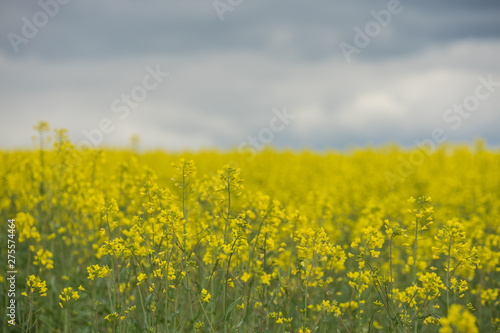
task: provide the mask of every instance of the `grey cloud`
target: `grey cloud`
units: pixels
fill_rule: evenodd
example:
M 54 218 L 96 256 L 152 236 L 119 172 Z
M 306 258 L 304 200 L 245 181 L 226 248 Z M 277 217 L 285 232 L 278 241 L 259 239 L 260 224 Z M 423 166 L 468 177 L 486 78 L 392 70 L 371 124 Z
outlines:
M 434 127 L 443 126 L 442 112 L 473 90 L 478 76 L 492 73 L 500 81 L 500 64 L 496 58 L 500 51 L 500 3 L 496 1 L 401 1 L 404 10 L 348 65 L 339 48 L 340 41 L 352 42 L 355 26 L 363 27 L 372 17 L 369 10 L 386 9 L 388 1 L 356 2 L 351 1 L 287 2 L 245 1 L 220 21 L 211 2 L 115 1 L 82 1 L 72 0 L 26 45 L 21 45 L 19 55 L 14 54 L 6 36 L 8 32 L 20 32 L 22 16 L 30 17 L 40 8 L 37 2 L 3 2 L 0 6 L 0 98 L 2 102 L 0 146 L 30 145 L 33 124 L 42 118 L 56 127 L 68 127 L 74 140 L 83 140 L 82 130 L 95 128 L 103 117 L 109 117 L 115 122 L 116 130 L 105 137 L 104 144 L 123 145 L 133 133 L 140 134 L 144 148 L 161 146 L 171 149 L 213 147 L 232 148 L 267 125 L 274 109 L 286 106 L 298 119 L 275 137 L 273 144 L 279 147 L 343 147 L 353 144 L 380 143 L 394 140 L 408 145 L 418 138 L 425 138 Z M 111 102 L 140 83 L 146 66 L 158 64 L 173 74 L 122 121 L 110 109 Z M 500 92 L 496 92 L 458 131 L 450 131 L 450 139 L 457 140 L 482 135 L 495 144 L 500 144 L 500 136 L 491 125 L 499 121 Z

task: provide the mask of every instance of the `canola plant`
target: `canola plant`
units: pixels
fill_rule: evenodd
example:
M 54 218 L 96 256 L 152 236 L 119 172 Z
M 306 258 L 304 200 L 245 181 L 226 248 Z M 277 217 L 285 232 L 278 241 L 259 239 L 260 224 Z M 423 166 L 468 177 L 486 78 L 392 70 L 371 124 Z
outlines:
M 444 145 L 431 152 L 419 148 L 408 150 L 392 145 L 379 148 L 354 149 L 347 152 L 281 151 L 267 149 L 258 153 L 208 151 L 176 153 L 157 151 L 140 153 L 131 149 L 78 149 L 69 141 L 66 130 L 49 131 L 47 123 L 37 124 L 39 147 L 33 150 L 0 150 L 1 187 L 0 212 L 4 222 L 1 251 L 6 260 L 10 253 L 15 260 L 15 298 L 8 296 L 11 276 L 5 259 L 0 271 L 3 332 L 426 332 L 500 332 L 500 153 L 479 141 L 472 145 Z M 420 162 L 401 173 L 401 161 L 408 163 L 419 149 Z M 10 299 L 15 299 L 15 318 L 9 317 Z

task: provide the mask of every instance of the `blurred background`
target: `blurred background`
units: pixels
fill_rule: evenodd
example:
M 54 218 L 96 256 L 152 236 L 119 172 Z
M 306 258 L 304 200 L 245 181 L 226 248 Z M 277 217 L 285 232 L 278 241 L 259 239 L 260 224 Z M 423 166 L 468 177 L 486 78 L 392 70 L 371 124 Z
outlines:
M 0 5 L 0 148 L 32 147 L 33 125 L 44 119 L 54 128 L 67 128 L 74 143 L 85 140 L 93 145 L 126 146 L 136 134 L 141 149 L 163 148 L 169 150 L 198 149 L 210 147 L 225 149 L 247 145 L 257 148 L 266 144 L 281 148 L 343 149 L 352 145 L 378 145 L 393 141 L 407 147 L 431 137 L 436 130 L 449 142 L 470 142 L 481 136 L 492 146 L 500 145 L 500 1 L 330 1 L 268 1 L 217 0 L 213 1 L 42 0 L 38 1 L 2 1 Z

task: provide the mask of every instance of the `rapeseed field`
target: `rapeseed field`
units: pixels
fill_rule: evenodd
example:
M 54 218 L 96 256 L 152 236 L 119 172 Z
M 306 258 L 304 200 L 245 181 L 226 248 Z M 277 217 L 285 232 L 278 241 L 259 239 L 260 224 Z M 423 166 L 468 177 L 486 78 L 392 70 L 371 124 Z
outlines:
M 0 212 L 3 222 L 1 253 L 5 259 L 0 271 L 3 332 L 428 332 L 500 332 L 500 152 L 478 141 L 472 145 L 443 145 L 433 150 L 422 147 L 409 150 L 393 145 L 376 148 L 365 147 L 344 152 L 282 151 L 267 149 L 260 152 L 210 151 L 171 153 L 161 151 L 139 152 L 129 149 L 76 149 L 65 130 L 50 131 L 47 123 L 36 125 L 39 148 L 28 150 L 4 150 L 0 152 L 1 187 Z M 7 254 L 15 256 L 15 323 L 9 316 Z

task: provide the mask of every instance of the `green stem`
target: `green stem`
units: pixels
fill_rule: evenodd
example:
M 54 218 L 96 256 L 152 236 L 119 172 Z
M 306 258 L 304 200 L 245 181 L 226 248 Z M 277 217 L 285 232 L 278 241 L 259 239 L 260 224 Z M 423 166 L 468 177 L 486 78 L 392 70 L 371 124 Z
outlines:
M 199 300 L 201 307 L 210 327 L 212 332 L 215 332 L 212 325 L 210 320 L 204 308 L 201 300 Z
M 393 287 L 393 265 L 392 248 L 393 240 L 393 236 L 391 233 L 390 246 L 390 294 L 392 306 L 394 306 Z
M 186 230 L 186 226 L 188 219 L 186 208 L 186 186 L 187 188 L 185 173 L 185 162 L 182 171 L 182 206 L 184 219 L 183 230 L 183 240 L 184 254 L 183 259 L 184 263 L 184 267 L 186 271 L 186 275 L 184 279 L 185 288 L 188 295 L 189 306 L 190 310 L 190 319 L 193 320 L 194 316 L 192 304 L 191 295 L 189 287 L 189 274 L 187 266 L 187 255 L 186 236 L 187 238 Z
M 95 301 L 95 281 L 93 281 L 92 290 L 92 299 L 94 310 L 95 323 L 96 327 L 96 332 L 99 332 L 98 320 L 97 311 L 97 305 Z
M 231 174 L 227 174 L 227 185 L 228 203 L 224 233 L 224 246 L 227 242 L 227 235 L 229 220 L 230 209 L 231 205 L 230 178 Z M 224 268 L 225 264 L 224 262 L 223 269 L 224 282 L 223 287 L 223 308 L 224 324 L 223 322 L 224 328 L 224 332 L 227 333 L 227 328 L 225 315 L 226 313 L 226 297 L 227 279 L 227 275 L 225 270 Z
M 224 280 L 223 287 L 223 296 L 222 294 L 223 300 L 223 315 L 224 323 L 223 321 L 224 328 L 224 332 L 227 332 L 226 319 L 226 286 L 227 278 L 225 270 L 225 264 L 224 262 L 223 269 Z
M 446 275 L 447 275 L 446 279 L 447 297 L 447 315 L 449 312 L 449 303 L 450 305 L 449 298 L 449 293 L 450 293 L 449 289 L 450 279 L 450 271 L 451 253 L 451 249 L 452 237 L 450 233 L 450 235 L 448 247 L 448 254 L 447 267 L 447 271 Z
M 418 228 L 418 224 L 419 220 L 420 219 L 416 218 L 415 227 L 415 238 L 413 252 L 413 263 L 414 283 L 416 287 L 417 281 L 417 256 Z M 414 327 L 414 333 L 418 333 L 418 322 L 416 319 Z M 417 304 L 415 304 L 415 318 L 418 311 L 417 306 Z M 421 204 L 419 204 L 419 209 L 418 207 L 417 216 L 419 213 L 421 208 Z
M 143 312 L 144 318 L 144 322 L 146 326 L 147 330 L 148 328 L 147 315 L 146 310 L 144 304 L 143 296 L 142 293 L 142 289 L 140 285 L 138 289 L 140 298 L 141 305 Z M 175 326 L 175 323 L 174 324 Z
M 70 311 L 71 311 L 69 306 L 68 304 L 67 315 L 67 322 L 68 328 L 70 333 L 72 332 L 71 326 L 71 322 Z
M 27 321 L 26 328 L 25 332 L 27 333 L 29 331 L 31 318 L 33 306 L 33 294 L 34 293 L 30 292 L 30 298 L 29 296 L 30 302 L 29 301 L 30 307 Z

